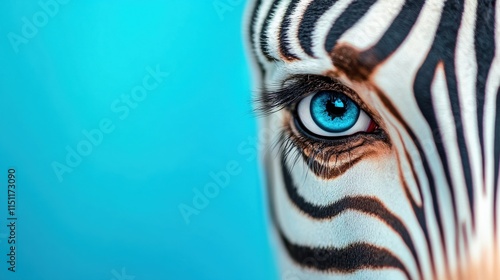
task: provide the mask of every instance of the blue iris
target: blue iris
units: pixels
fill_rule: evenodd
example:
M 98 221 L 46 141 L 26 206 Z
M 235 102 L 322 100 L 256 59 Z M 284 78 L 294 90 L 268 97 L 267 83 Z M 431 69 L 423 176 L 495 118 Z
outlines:
M 310 105 L 310 110 L 312 118 L 319 127 L 328 132 L 338 133 L 347 131 L 355 125 L 360 115 L 360 109 L 352 100 L 342 93 L 334 91 L 322 91 L 315 94 L 312 99 Z

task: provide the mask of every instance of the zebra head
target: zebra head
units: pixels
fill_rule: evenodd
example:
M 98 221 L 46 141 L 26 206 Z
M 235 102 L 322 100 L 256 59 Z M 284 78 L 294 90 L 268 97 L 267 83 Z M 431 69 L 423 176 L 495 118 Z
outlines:
M 500 106 L 500 3 L 493 0 L 257 0 L 249 2 L 247 16 L 248 44 L 255 70 L 258 106 L 263 113 L 260 130 L 266 136 L 264 158 L 273 228 L 283 279 L 320 279 L 341 277 L 360 279 L 500 279 L 499 202 Z

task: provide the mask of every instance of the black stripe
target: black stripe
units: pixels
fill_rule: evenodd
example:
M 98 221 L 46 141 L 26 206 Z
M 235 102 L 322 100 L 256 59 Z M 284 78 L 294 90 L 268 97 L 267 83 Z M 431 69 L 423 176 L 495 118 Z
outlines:
M 270 54 L 268 42 L 267 42 L 269 38 L 268 34 L 268 30 L 270 22 L 274 18 L 276 10 L 278 6 L 282 0 L 275 0 L 267 14 L 263 24 L 262 27 L 260 34 L 260 44 L 261 50 L 266 58 L 270 61 L 274 61 L 277 58 L 273 58 Z
M 371 269 L 394 268 L 402 271 L 406 275 L 407 279 L 412 279 L 408 271 L 401 261 L 388 250 L 364 243 L 357 243 L 351 244 L 344 248 L 334 248 L 330 247 L 324 248 L 317 248 L 293 244 L 285 237 L 283 233 L 279 230 L 281 240 L 292 259 L 299 264 L 305 267 L 317 269 L 321 271 L 326 271 L 348 273 L 352 273 L 357 270 L 366 269 Z
M 286 36 L 292 21 L 291 16 L 297 5 L 300 1 L 301 0 L 292 0 L 287 9 L 283 20 L 281 24 L 280 35 L 279 34 L 280 40 L 280 51 L 283 56 L 289 60 L 298 59 L 296 58 L 298 57 L 293 54 L 291 49 L 288 44 L 287 36 Z
M 494 142 L 495 147 L 494 148 L 494 193 L 494 221 L 495 237 L 498 230 L 497 218 L 498 212 L 497 198 L 499 187 L 500 182 L 498 176 L 499 178 L 500 156 L 500 109 L 500 87 L 497 91 L 496 102 L 496 113 L 495 122 Z
M 418 270 L 420 274 L 422 273 L 417 253 L 415 247 L 408 230 L 401 220 L 393 214 L 376 198 L 359 196 L 353 197 L 345 197 L 327 206 L 317 206 L 305 200 L 298 192 L 285 160 L 285 155 L 282 155 L 282 160 L 281 165 L 285 188 L 290 199 L 303 213 L 315 219 L 331 219 L 348 210 L 352 210 L 364 213 L 373 216 L 382 221 L 392 228 L 395 232 L 399 234 L 411 252 L 414 259 L 415 259 Z
M 253 45 L 255 43 L 253 38 L 256 31 L 256 27 L 258 14 L 259 9 L 261 8 L 262 0 L 257 0 L 254 7 L 253 8 L 252 14 L 250 22 L 250 41 Z
M 431 269 L 434 276 L 435 274 L 435 268 L 433 251 L 432 246 L 430 240 L 429 233 L 427 225 L 427 221 L 423 207 L 419 207 L 411 195 L 408 191 L 408 189 L 405 189 L 405 193 L 410 202 L 412 209 L 423 232 L 426 240 L 427 248 L 431 265 Z M 418 270 L 419 270 L 420 278 L 423 278 L 422 272 L 419 259 L 415 252 L 414 258 L 417 264 Z M 421 190 L 420 186 L 417 187 Z M 423 206 L 423 199 L 422 204 Z
M 449 93 L 449 97 L 453 114 L 457 138 L 457 144 L 459 148 L 462 161 L 462 168 L 468 193 L 469 207 L 472 217 L 472 224 L 473 230 L 475 225 L 474 214 L 474 197 L 470 163 L 465 140 L 465 136 L 461 118 L 461 110 L 460 101 L 458 95 L 458 88 L 455 65 L 455 51 L 458 32 L 462 18 L 464 6 L 462 1 L 447 1 L 443 9 L 443 13 L 436 34 L 433 44 L 425 61 L 419 70 L 415 80 L 414 89 L 415 97 L 419 107 L 434 133 L 441 131 L 437 122 L 435 108 L 433 108 L 430 86 L 434 78 L 435 72 L 439 63 L 443 63 L 447 86 Z M 444 169 L 448 187 L 450 193 L 455 223 L 455 232 L 457 241 L 462 232 L 459 228 L 454 190 L 452 184 L 449 166 L 443 142 L 440 135 L 432 134 L 433 138 Z M 434 201 L 434 208 L 438 207 L 435 187 L 440 186 L 432 186 L 431 190 Z M 441 241 L 443 245 L 446 259 L 449 257 L 446 254 L 446 245 L 441 225 Z M 441 223 L 439 211 L 435 213 L 439 223 Z M 426 172 L 428 176 L 432 173 L 430 169 L 426 168 Z
M 432 67 L 436 67 L 437 63 L 438 62 L 426 61 L 417 74 L 417 78 L 414 85 L 414 91 L 417 103 L 425 118 L 430 127 L 433 128 L 433 139 L 444 170 L 446 182 L 450 193 L 454 216 L 454 220 L 456 225 L 458 220 L 456 209 L 456 205 L 454 191 L 449 170 L 449 166 L 440 132 L 432 102 L 431 91 L 430 87 L 433 79 L 436 68 L 432 69 Z M 423 158 L 424 168 L 429 180 L 429 186 L 433 202 L 433 206 L 437 222 L 439 226 L 441 241 L 446 249 L 446 245 L 444 237 L 444 229 L 442 225 L 440 207 L 437 195 L 437 188 L 444 187 L 435 185 L 434 177 L 428 164 L 425 152 L 421 146 L 417 137 L 412 133 L 411 137 L 417 145 L 418 142 L 420 156 Z
M 407 151 L 406 147 L 402 138 L 400 134 L 398 133 L 400 140 L 404 147 L 406 155 L 412 171 L 412 176 L 414 177 L 420 196 L 421 206 L 418 206 L 416 202 L 411 194 L 405 181 L 402 179 L 403 183 L 405 186 L 405 193 L 407 198 L 410 202 L 412 209 L 415 215 L 424 234 L 429 255 L 429 258 L 433 275 L 434 276 L 437 274 L 435 269 L 433 248 L 430 241 L 430 237 L 429 230 L 427 224 L 427 220 L 423 206 L 425 202 L 423 195 L 422 185 L 421 184 L 410 156 Z
M 428 178 L 428 182 L 431 193 L 431 198 L 434 212 L 440 233 L 441 242 L 443 245 L 445 254 L 445 258 L 447 258 L 446 253 L 446 243 L 444 243 L 444 231 L 441 219 L 440 211 L 434 178 L 429 166 L 428 160 L 422 147 L 412 130 L 404 120 L 399 112 L 389 99 L 383 93 L 379 91 L 377 95 L 381 100 L 384 105 L 403 127 L 413 141 L 416 147 L 422 162 L 421 163 Z M 433 249 L 431 245 L 424 209 L 422 207 L 418 207 L 415 202 L 411 198 L 412 207 L 419 221 L 419 223 L 425 235 L 429 251 L 431 262 L 430 260 L 433 275 L 436 275 L 435 265 L 433 259 Z M 408 158 L 412 167 L 412 171 L 416 179 L 421 194 L 422 192 L 422 187 L 419 179 L 414 169 L 415 168 L 409 156 Z M 457 224 L 457 218 L 456 211 L 454 211 L 454 220 Z M 425 201 L 422 196 L 422 206 Z M 402 142 L 401 134 L 399 136 Z M 406 146 L 405 149 L 407 152 Z
M 433 131 L 440 131 L 439 127 L 436 120 L 436 112 L 433 107 L 430 86 L 432 83 L 437 66 L 441 61 L 444 65 L 444 69 L 449 95 L 456 131 L 458 145 L 462 162 L 462 167 L 467 189 L 470 209 L 472 216 L 474 216 L 474 204 L 473 189 L 470 164 L 466 146 L 464 130 L 462 125 L 460 100 L 458 96 L 457 81 L 455 65 L 455 51 L 458 33 L 462 18 L 464 6 L 463 0 L 446 1 L 433 44 L 425 61 L 419 70 L 415 79 L 414 90 L 416 100 L 420 109 Z M 439 135 L 433 135 L 444 169 L 452 198 L 454 212 L 456 212 L 456 206 L 449 166 L 444 147 Z M 474 219 L 472 219 L 472 225 L 474 228 Z M 455 232 L 460 233 L 457 227 Z
M 349 5 L 345 11 L 338 17 L 334 24 L 331 28 L 326 38 L 325 45 L 325 50 L 329 53 L 332 51 L 341 35 L 343 34 L 361 19 L 368 11 L 371 7 L 378 0 L 367 0 L 363 1 L 355 1 Z
M 253 8 L 252 14 L 250 22 L 250 33 L 249 33 L 252 52 L 254 56 L 254 58 L 259 68 L 260 79 L 261 78 L 263 78 L 265 74 L 264 73 L 264 67 L 262 63 L 258 58 L 255 44 L 254 39 L 256 24 L 259 8 L 261 8 L 262 0 L 257 0 L 254 7 Z
M 460 107 L 457 90 L 457 83 L 455 73 L 455 51 L 456 41 L 463 11 L 463 0 L 457 1 L 447 1 L 443 8 L 442 17 L 439 24 L 433 44 L 425 61 L 419 70 L 416 77 L 414 87 L 415 97 L 420 109 L 433 131 L 440 131 L 432 103 L 431 91 L 430 89 L 438 63 L 443 62 L 452 110 L 456 125 L 457 137 L 459 147 L 469 196 L 469 200 L 471 211 L 473 211 L 473 199 L 472 184 L 470 174 L 470 168 L 466 149 L 463 129 L 461 125 L 460 111 Z M 459 233 L 457 218 L 457 213 L 454 191 L 451 182 L 449 166 L 443 144 L 439 135 L 433 135 L 436 145 L 445 173 L 450 193 L 455 219 L 455 233 Z M 435 188 L 440 186 L 431 186 L 432 195 L 437 200 Z M 442 226 L 440 227 L 443 246 L 446 248 Z M 439 209 L 439 205 L 435 202 L 434 207 Z M 428 170 L 425 171 L 429 176 L 432 172 Z M 437 212 L 438 221 L 440 222 L 440 216 Z
M 445 261 L 446 263 L 448 258 L 446 249 L 447 245 L 445 241 L 443 224 L 441 218 L 441 211 L 439 205 L 439 200 L 437 196 L 437 187 L 435 183 L 434 178 L 430 169 L 429 164 L 424 151 L 418 140 L 415 140 L 415 144 L 417 147 L 419 154 L 422 159 L 422 164 L 427 175 L 429 179 L 428 182 L 432 200 L 434 215 L 435 215 L 439 230 L 441 242 L 443 249 Z M 412 205 L 415 212 L 419 221 L 421 227 L 426 237 L 430 250 L 430 254 L 432 270 L 434 275 L 436 274 L 436 270 L 435 266 L 433 253 L 433 249 L 431 245 L 427 226 L 425 213 L 423 207 L 419 207 L 417 211 L 416 205 Z M 412 131 L 410 133 L 412 139 L 416 139 Z M 457 221 L 456 211 L 454 211 L 454 220 Z M 455 203 L 453 199 L 452 201 L 453 207 L 455 207 Z M 421 202 L 424 203 L 424 200 Z
M 299 30 L 298 35 L 301 46 L 305 53 L 312 57 L 314 57 L 312 50 L 312 37 L 313 33 L 316 23 L 322 15 L 330 9 L 338 0 L 315 0 L 309 4 L 305 11 L 301 22 L 299 26 Z
M 381 38 L 378 43 L 360 55 L 360 59 L 373 68 L 378 64 L 387 59 L 391 54 L 395 52 L 407 37 L 416 22 L 425 3 L 425 0 L 415 0 L 411 1 L 406 1 L 402 8 L 402 9 Z
M 478 2 L 476 17 L 475 42 L 474 40 L 477 65 L 478 65 L 476 83 L 477 116 L 480 144 L 484 166 L 485 153 L 483 144 L 484 139 L 483 130 L 483 123 L 486 81 L 494 58 L 495 52 L 494 23 L 495 25 L 495 8 L 496 0 L 490 1 L 483 0 Z M 486 191 L 486 184 L 483 184 L 483 191 Z M 486 167 L 482 170 L 485 171 Z

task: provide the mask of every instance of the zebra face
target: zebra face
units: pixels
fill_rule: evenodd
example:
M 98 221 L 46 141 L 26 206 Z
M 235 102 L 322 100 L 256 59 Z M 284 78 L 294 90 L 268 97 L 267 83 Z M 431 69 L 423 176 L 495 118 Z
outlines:
M 266 138 L 264 160 L 274 235 L 284 279 L 317 279 L 341 277 L 360 279 L 483 279 L 500 277 L 500 250 L 498 246 L 498 200 L 500 141 L 499 87 L 500 83 L 499 31 L 500 3 L 486 0 L 381 1 L 371 0 L 256 0 L 248 5 L 248 42 L 254 64 L 259 108 L 264 114 L 260 127 Z

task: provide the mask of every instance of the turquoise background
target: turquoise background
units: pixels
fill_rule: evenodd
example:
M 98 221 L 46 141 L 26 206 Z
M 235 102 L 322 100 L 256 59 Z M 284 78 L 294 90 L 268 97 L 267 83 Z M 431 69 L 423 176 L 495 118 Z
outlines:
M 256 152 L 256 120 L 251 111 L 251 83 L 240 30 L 245 1 L 183 1 L 179 0 L 117 1 L 71 1 L 62 5 L 43 23 L 43 7 L 36 1 L 3 0 L 0 4 L 0 279 L 17 280 L 100 279 L 111 280 L 206 279 L 276 279 L 276 274 L 267 234 L 266 206 Z M 239 173 L 230 176 L 228 184 L 196 215 L 192 215 L 188 225 L 179 211 L 180 204 L 193 205 L 194 192 L 215 181 L 209 174 L 224 171 L 230 162 L 237 165 Z M 7 271 L 7 169 L 16 168 L 17 263 L 15 273 Z M 58 179 L 53 166 L 54 162 L 66 165 L 67 148 L 75 150 L 86 137 L 81 131 L 98 129 L 101 121 L 107 119 L 115 130 L 106 134 L 78 164 Z M 129 95 L 149 75 L 148 66 L 170 74 L 125 116 L 110 107 L 115 102 L 124 104 L 120 97 Z M 23 37 L 24 18 L 31 22 L 38 20 L 39 29 L 17 47 L 11 43 L 13 33 Z M 218 11 L 214 5 L 222 5 L 226 9 Z

